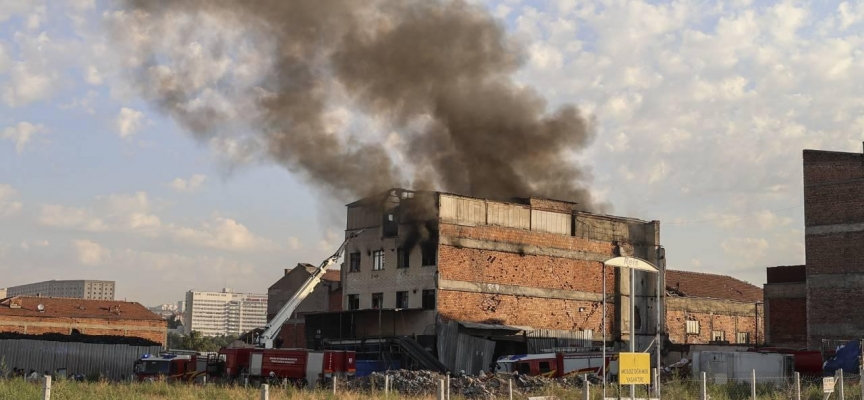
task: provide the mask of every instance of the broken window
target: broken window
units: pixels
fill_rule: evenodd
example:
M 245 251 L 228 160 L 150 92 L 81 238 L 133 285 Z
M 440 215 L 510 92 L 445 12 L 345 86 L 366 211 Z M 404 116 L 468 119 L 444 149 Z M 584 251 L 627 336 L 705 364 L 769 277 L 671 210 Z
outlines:
M 712 341 L 719 342 L 725 341 L 725 332 L 723 331 L 713 331 L 712 334 Z
M 396 212 L 396 209 L 383 213 L 382 234 L 383 237 L 393 237 L 398 236 L 398 232 L 399 224 Z
M 396 308 L 405 309 L 409 308 L 409 295 L 407 291 L 399 291 L 401 292 L 396 292 Z
M 422 308 L 424 309 L 431 310 L 435 309 L 435 290 L 423 290 L 422 297 Z
M 353 294 L 347 296 L 348 310 L 358 310 L 359 308 L 359 295 L 355 294 Z
M 382 250 L 377 250 L 372 253 L 373 263 L 373 270 L 383 270 L 384 268 L 384 251 Z
M 741 344 L 748 344 L 749 342 L 749 332 L 738 332 L 737 335 L 736 339 L 736 343 Z
M 550 362 L 546 361 L 541 361 L 543 362 L 539 362 L 539 372 L 542 374 L 550 372 L 551 370 Z
M 356 253 L 351 253 L 349 257 L 349 272 L 358 272 L 360 271 L 360 267 L 361 255 L 359 252 L 354 252 Z
M 408 254 L 410 253 L 402 248 L 398 248 L 397 251 L 397 268 L 408 268 L 409 266 L 409 261 Z
M 429 242 L 425 243 L 421 246 L 422 250 L 422 266 L 433 266 L 437 265 L 437 246 L 433 243 Z
M 381 309 L 383 305 L 383 293 L 373 293 L 372 296 L 372 307 L 370 308 L 377 309 Z

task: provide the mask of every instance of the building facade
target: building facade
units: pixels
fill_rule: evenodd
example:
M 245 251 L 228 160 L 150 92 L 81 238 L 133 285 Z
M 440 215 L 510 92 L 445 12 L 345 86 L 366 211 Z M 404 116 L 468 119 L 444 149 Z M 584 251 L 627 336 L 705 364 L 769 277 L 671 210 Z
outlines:
M 219 292 L 188 291 L 186 295 L 186 307 L 184 319 L 185 335 L 195 330 L 205 336 L 215 336 L 240 335 L 253 329 L 263 327 L 267 321 L 267 295 L 261 294 L 236 293 L 227 288 Z
M 764 289 L 766 321 L 766 343 L 777 347 L 804 348 L 808 347 L 807 338 L 807 323 L 806 266 L 802 265 L 795 266 L 780 266 L 767 268 L 767 279 Z
M 115 300 L 115 281 L 91 280 L 53 280 L 47 281 L 11 287 L 7 288 L 7 292 L 6 296 L 10 297 L 17 296 L 33 296 L 86 299 L 99 300 Z
M 0 288 L 0 299 L 6 298 L 7 296 L 7 289 L 5 288 Z
M 666 314 L 665 326 L 669 341 L 674 344 L 711 344 L 759 345 L 765 343 L 765 319 L 763 290 L 756 286 L 728 276 L 688 271 L 667 270 L 665 278 L 667 295 L 665 304 Z
M 12 333 L 26 335 L 56 334 L 124 337 L 145 339 L 163 346 L 167 343 L 167 322 L 138 303 L 119 301 L 16 296 L 0 300 L 0 333 Z
M 635 328 L 638 346 L 645 347 L 653 340 L 657 324 L 656 291 L 658 274 L 637 271 L 635 292 L 630 288 L 629 271 L 605 267 L 605 280 L 603 262 L 617 256 L 632 256 L 644 259 L 655 265 L 663 265 L 658 222 L 580 212 L 577 204 L 538 198 L 497 201 L 443 193 L 394 189 L 379 196 L 371 197 L 348 205 L 347 235 L 363 231 L 349 242 L 342 271 L 344 310 L 385 309 L 431 311 L 414 314 L 415 321 L 408 323 L 415 332 L 435 332 L 436 324 L 449 321 L 494 326 L 513 326 L 584 333 L 589 338 L 601 341 L 603 282 L 609 300 L 605 336 L 610 340 L 629 341 L 629 306 L 632 297 L 636 302 Z
M 803 163 L 805 220 L 806 268 L 807 333 L 809 348 L 821 348 L 823 340 L 846 340 L 863 337 L 864 331 L 864 310 L 860 305 L 864 299 L 864 209 L 864 156 L 860 153 L 847 153 L 811 150 L 803 150 Z
M 290 317 L 284 324 L 278 336 L 278 342 L 282 347 L 297 348 L 306 347 L 307 342 L 305 332 L 304 314 L 311 312 L 338 311 L 342 310 L 342 294 L 340 270 L 328 270 L 324 274 L 317 286 L 295 310 Z M 317 268 L 313 265 L 300 263 L 295 268 L 285 269 L 284 276 L 268 288 L 267 321 L 271 321 L 280 310 Z

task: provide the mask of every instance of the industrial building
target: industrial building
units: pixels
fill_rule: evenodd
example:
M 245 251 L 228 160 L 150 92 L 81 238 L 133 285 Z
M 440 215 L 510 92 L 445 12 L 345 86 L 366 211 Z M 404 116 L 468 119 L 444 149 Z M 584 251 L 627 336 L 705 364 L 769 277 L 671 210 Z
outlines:
M 806 285 L 807 277 L 806 266 L 802 265 L 795 266 L 780 266 L 767 268 L 767 280 L 764 286 L 765 308 L 766 319 L 765 323 L 766 337 L 766 343 L 773 346 L 799 349 L 808 347 L 807 336 L 807 294 Z
M 205 336 L 216 336 L 239 335 L 263 326 L 267 323 L 267 295 L 261 294 L 235 293 L 232 289 L 225 288 L 220 292 L 188 291 L 185 300 L 186 308 L 184 318 L 185 335 L 195 330 Z
M 812 348 L 820 348 L 823 340 L 847 340 L 853 338 L 861 338 L 864 333 L 864 312 L 860 306 L 864 297 L 864 207 L 864 156 L 860 153 L 851 153 L 805 150 L 803 156 L 805 223 L 807 313 L 808 344 Z
M 7 334 L 33 335 L 54 334 L 76 336 L 108 336 L 144 339 L 164 346 L 167 341 L 167 322 L 138 303 L 119 301 L 60 298 L 15 296 L 0 300 L 0 333 Z
M 41 282 L 9 287 L 4 297 L 25 296 L 57 297 L 102 300 L 115 300 L 115 281 L 93 280 L 52 280 Z
M 327 270 L 312 293 L 303 300 L 283 326 L 279 333 L 278 340 L 282 347 L 305 348 L 307 343 L 305 331 L 304 314 L 311 312 L 334 311 L 342 311 L 342 294 L 340 270 Z M 267 321 L 271 320 L 318 267 L 301 263 L 294 268 L 284 269 L 284 276 L 268 288 Z
M 7 289 L 5 288 L 0 288 L 0 299 L 6 298 L 7 296 Z

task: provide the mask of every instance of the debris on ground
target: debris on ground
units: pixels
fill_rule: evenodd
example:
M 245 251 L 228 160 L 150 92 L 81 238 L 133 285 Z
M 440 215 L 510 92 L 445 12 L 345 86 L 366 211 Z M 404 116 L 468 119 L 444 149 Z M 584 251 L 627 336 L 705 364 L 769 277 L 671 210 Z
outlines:
M 479 376 L 450 376 L 450 394 L 459 394 L 469 399 L 486 399 L 507 398 L 509 394 L 509 381 L 512 380 L 514 396 L 535 393 L 540 393 L 552 388 L 581 388 L 584 384 L 584 377 L 580 376 L 564 378 L 549 378 L 538 376 L 499 374 L 486 374 Z M 390 390 L 404 395 L 415 396 L 431 396 L 437 393 L 440 379 L 446 380 L 446 375 L 428 371 L 395 370 L 386 372 L 374 372 L 368 376 L 349 380 L 345 384 L 348 390 L 369 392 L 374 391 L 384 391 L 386 376 L 390 376 Z M 589 380 L 593 383 L 598 378 L 592 376 Z

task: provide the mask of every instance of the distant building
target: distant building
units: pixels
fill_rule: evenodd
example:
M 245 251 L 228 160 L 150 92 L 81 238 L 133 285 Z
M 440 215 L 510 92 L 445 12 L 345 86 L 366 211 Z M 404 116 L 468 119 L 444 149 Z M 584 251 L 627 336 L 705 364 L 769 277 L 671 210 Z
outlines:
M 184 313 L 186 308 L 186 304 L 185 300 L 182 300 L 177 302 L 177 306 L 176 311 L 180 313 Z
M 91 280 L 53 280 L 47 281 L 11 287 L 7 288 L 7 294 L 3 297 L 24 296 L 32 296 L 102 300 L 115 300 L 115 281 Z
M 303 314 L 309 312 L 338 311 L 342 310 L 342 292 L 340 274 L 340 270 L 327 270 L 318 285 L 294 311 L 288 320 L 284 323 L 279 335 L 282 341 L 282 347 L 307 347 Z M 268 288 L 268 305 L 267 320 L 271 320 L 318 267 L 301 263 L 294 268 L 285 270 L 285 275 Z
M 0 288 L 0 299 L 8 297 L 7 296 L 7 289 L 5 288 Z
M 185 330 L 186 335 L 196 330 L 206 336 L 240 335 L 253 329 L 263 327 L 267 321 L 267 294 L 257 294 L 236 293 L 227 288 L 220 292 L 189 291 L 186 295 Z
M 131 337 L 149 340 L 164 346 L 167 338 L 167 322 L 138 303 L 108 300 L 93 300 L 61 298 L 13 296 L 0 301 L 0 333 L 5 334 L 39 335 L 47 334 Z

